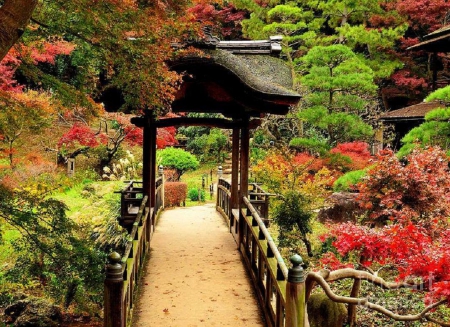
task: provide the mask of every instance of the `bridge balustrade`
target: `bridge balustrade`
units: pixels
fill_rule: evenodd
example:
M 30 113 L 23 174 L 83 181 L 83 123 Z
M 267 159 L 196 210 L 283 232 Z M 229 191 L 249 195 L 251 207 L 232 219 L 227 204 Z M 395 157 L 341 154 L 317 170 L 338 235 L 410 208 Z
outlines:
M 124 207 L 121 208 L 121 215 L 125 213 L 126 219 L 121 216 L 120 221 L 123 226 L 127 228 L 129 232 L 128 239 L 123 255 L 113 252 L 109 257 L 109 262 L 106 268 L 106 272 L 104 298 L 104 327 L 124 327 L 131 321 L 134 304 L 134 299 L 141 270 L 145 260 L 146 256 L 150 249 L 150 243 L 154 228 L 155 220 L 159 211 L 163 206 L 163 179 L 161 177 L 156 180 L 156 193 L 154 207 L 148 208 L 148 196 L 138 197 L 142 192 L 141 182 L 130 181 L 121 192 L 121 203 Z M 138 204 L 137 210 L 133 208 Z
M 266 192 L 257 184 L 250 184 L 254 187 L 249 193 L 252 200 L 243 196 L 243 204 L 241 209 L 230 207 L 231 189 L 231 184 L 223 179 L 219 179 L 217 195 L 217 209 L 228 221 L 230 230 L 239 246 L 245 264 L 254 285 L 257 297 L 265 316 L 268 327 L 281 327 L 286 326 L 285 314 L 286 310 L 286 286 L 288 274 L 288 270 L 266 226 L 268 222 L 268 201 L 270 194 Z

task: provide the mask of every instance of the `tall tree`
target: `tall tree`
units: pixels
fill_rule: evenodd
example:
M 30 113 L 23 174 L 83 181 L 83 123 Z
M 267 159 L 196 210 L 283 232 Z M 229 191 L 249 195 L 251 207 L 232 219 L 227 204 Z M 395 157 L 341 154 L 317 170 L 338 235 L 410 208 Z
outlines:
M 334 45 L 330 46 L 318 46 L 313 48 L 301 59 L 308 73 L 300 79 L 302 83 L 309 89 L 305 97 L 307 107 L 299 112 L 299 117 L 324 133 L 329 140 L 330 144 L 334 145 L 338 142 L 345 142 L 366 139 L 372 135 L 372 128 L 360 118 L 359 113 L 368 108 L 370 97 L 373 97 L 377 87 L 373 81 L 373 72 L 347 47 L 343 45 Z
M 34 10 L 38 3 L 38 0 L 4 0 L 3 4 L 0 8 L 0 61 L 3 59 L 10 49 L 17 41 L 22 36 Z

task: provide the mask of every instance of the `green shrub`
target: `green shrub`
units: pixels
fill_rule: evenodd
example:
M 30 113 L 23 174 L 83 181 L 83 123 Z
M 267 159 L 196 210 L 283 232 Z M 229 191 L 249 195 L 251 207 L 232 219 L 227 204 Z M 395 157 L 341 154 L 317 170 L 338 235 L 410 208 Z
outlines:
M 326 142 L 326 140 L 322 140 L 311 138 L 294 138 L 290 141 L 289 146 L 296 149 L 300 151 L 306 151 L 310 153 L 319 153 L 320 155 L 324 155 L 329 149 L 329 147 Z
M 364 170 L 358 170 L 354 171 L 351 171 L 343 175 L 337 179 L 333 185 L 333 187 L 334 191 L 338 192 L 347 191 L 351 191 L 358 182 L 366 175 L 366 171 Z
M 187 185 L 186 183 L 176 182 L 166 182 L 164 185 L 164 196 L 165 206 L 168 207 L 174 206 L 178 206 L 185 201 L 187 194 Z
M 178 148 L 168 147 L 162 150 L 157 151 L 157 158 L 158 164 L 168 168 L 176 170 L 178 176 L 181 177 L 184 172 L 197 169 L 199 165 L 199 163 L 195 156 L 184 150 Z
M 202 190 L 200 190 L 196 188 L 191 188 L 188 192 L 188 198 L 192 201 L 199 201 L 204 202 L 205 200 L 205 191 L 201 189 Z M 200 200 L 199 198 L 200 195 Z

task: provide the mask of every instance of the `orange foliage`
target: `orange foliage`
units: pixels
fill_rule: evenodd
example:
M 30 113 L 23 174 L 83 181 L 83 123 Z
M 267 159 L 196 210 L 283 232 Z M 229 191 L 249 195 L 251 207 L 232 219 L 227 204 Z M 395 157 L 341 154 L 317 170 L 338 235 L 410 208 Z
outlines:
M 185 201 L 187 194 L 187 185 L 186 183 L 176 182 L 166 182 L 164 185 L 164 196 L 165 206 L 169 207 L 174 206 L 178 206 L 183 202 Z

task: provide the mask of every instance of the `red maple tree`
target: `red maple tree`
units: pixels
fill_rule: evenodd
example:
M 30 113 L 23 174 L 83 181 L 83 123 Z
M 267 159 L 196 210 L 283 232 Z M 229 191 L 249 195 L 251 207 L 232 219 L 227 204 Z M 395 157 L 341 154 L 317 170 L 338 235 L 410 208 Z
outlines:
M 400 161 L 391 150 L 385 150 L 378 155 L 376 165 L 369 169 L 366 178 L 357 186 L 360 193 L 359 199 L 361 206 L 368 211 L 363 224 L 347 223 L 329 225 L 329 231 L 322 239 L 332 238 L 332 243 L 339 257 L 329 252 L 323 259 L 322 263 L 333 269 L 342 269 L 350 264 L 341 258 L 359 258 L 358 264 L 373 272 L 373 269 L 387 266 L 395 267 L 397 282 L 416 283 L 419 277 L 418 289 L 426 293 L 425 302 L 442 303 L 443 298 L 450 302 L 450 245 L 448 241 L 450 230 L 448 218 L 450 214 L 450 187 L 449 160 L 445 153 L 438 148 L 428 148 L 421 151 L 417 150 L 407 157 L 406 163 Z

